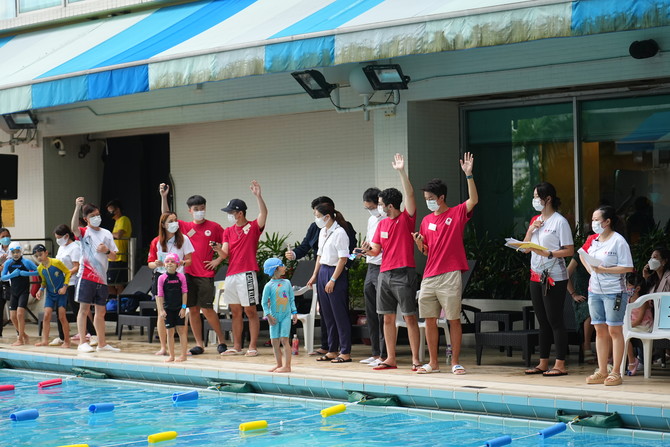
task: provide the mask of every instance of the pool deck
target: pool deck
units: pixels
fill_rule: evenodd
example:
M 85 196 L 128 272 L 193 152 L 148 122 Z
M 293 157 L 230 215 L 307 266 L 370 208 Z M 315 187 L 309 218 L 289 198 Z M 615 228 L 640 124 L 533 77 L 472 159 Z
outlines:
M 258 357 L 221 357 L 211 345 L 203 355 L 191 357 L 184 363 L 163 363 L 164 357 L 152 355 L 159 347 L 158 343 L 150 344 L 136 330 L 125 333 L 122 342 L 110 337 L 111 344 L 122 349 L 122 353 L 101 353 L 79 354 L 75 345 L 69 349 L 29 346 L 11 347 L 12 338 L 0 338 L 0 358 L 13 368 L 42 370 L 60 373 L 70 373 L 72 367 L 82 367 L 105 372 L 115 378 L 205 386 L 211 381 L 251 384 L 257 392 L 346 400 L 348 391 L 360 391 L 371 395 L 390 394 L 398 396 L 402 406 L 478 413 L 483 416 L 521 417 L 553 421 L 557 408 L 571 413 L 579 411 L 620 412 L 626 427 L 670 432 L 670 370 L 654 365 L 651 379 L 644 379 L 641 371 L 635 377 L 625 377 L 622 386 L 587 385 L 584 378 L 596 368 L 594 364 L 577 365 L 576 353 L 568 358 L 569 375 L 560 377 L 527 376 L 522 373 L 525 367 L 519 351 L 510 358 L 494 349 L 484 350 L 483 365 L 475 366 L 474 348 L 465 348 L 461 361 L 467 370 L 467 375 L 454 376 L 446 366 L 441 373 L 419 375 L 410 370 L 409 349 L 405 346 L 398 347 L 399 363 L 397 370 L 375 371 L 357 361 L 369 355 L 369 346 L 355 345 L 352 354 L 355 362 L 342 364 L 318 363 L 301 348 L 301 354 L 293 357 L 292 373 L 268 373 L 273 361 L 271 348 L 260 347 Z M 5 335 L 14 331 L 7 326 Z M 29 326 L 29 335 L 37 329 Z

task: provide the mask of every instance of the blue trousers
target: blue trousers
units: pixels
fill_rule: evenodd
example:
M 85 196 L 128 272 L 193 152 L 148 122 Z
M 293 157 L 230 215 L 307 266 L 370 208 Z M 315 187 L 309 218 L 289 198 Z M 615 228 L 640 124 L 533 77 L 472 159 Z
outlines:
M 348 275 L 342 274 L 336 282 L 332 293 L 325 293 L 325 287 L 335 270 L 335 267 L 321 264 L 317 280 L 317 292 L 321 307 L 322 324 L 325 324 L 328 334 L 328 352 L 338 352 L 338 340 L 339 342 L 339 353 L 348 355 L 351 351 L 351 323 L 349 315 L 348 282 Z

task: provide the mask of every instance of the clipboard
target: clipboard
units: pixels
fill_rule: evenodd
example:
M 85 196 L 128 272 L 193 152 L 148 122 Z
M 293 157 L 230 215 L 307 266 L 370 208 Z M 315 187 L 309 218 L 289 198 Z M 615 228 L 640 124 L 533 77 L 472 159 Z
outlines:
M 527 249 L 533 248 L 532 249 L 544 250 L 548 251 L 548 248 L 542 246 L 531 242 L 526 242 L 517 240 L 513 238 L 506 238 L 505 241 L 506 241 L 505 246 L 518 250 Z

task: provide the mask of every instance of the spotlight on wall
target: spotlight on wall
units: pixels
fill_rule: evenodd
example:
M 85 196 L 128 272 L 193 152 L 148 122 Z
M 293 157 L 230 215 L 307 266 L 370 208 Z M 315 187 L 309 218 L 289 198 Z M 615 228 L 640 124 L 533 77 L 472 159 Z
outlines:
M 407 89 L 410 81 L 410 77 L 403 74 L 401 67 L 397 64 L 391 64 L 387 65 L 370 65 L 363 67 L 363 71 L 374 90 L 394 90 Z
M 330 97 L 330 94 L 338 85 L 328 83 L 322 73 L 316 70 L 305 70 L 307 71 L 293 72 L 292 75 L 308 94 L 314 99 L 326 98 Z
M 8 128 L 13 130 L 26 129 L 36 129 L 38 121 L 31 111 L 25 111 L 21 112 L 16 112 L 2 115 L 6 123 Z
M 629 53 L 633 58 L 638 59 L 644 59 L 653 57 L 659 52 L 660 48 L 657 42 L 651 38 L 647 40 L 637 41 L 632 42 L 629 47 Z

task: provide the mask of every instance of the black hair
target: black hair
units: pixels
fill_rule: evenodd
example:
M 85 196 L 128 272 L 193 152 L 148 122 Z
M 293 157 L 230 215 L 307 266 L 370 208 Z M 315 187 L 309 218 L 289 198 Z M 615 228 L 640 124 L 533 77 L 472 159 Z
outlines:
M 380 189 L 375 187 L 371 187 L 371 188 L 366 189 L 363 194 L 363 201 L 366 202 L 371 202 L 377 205 L 378 201 L 379 195 L 381 191 Z
M 379 197 L 383 202 L 387 206 L 392 205 L 396 210 L 400 210 L 401 205 L 403 197 L 401 192 L 395 188 L 388 188 L 380 192 Z
M 95 205 L 91 203 L 88 203 L 82 206 L 82 213 L 84 217 L 86 217 L 91 213 L 95 211 L 99 211 L 99 208 Z
M 538 197 L 542 200 L 546 202 L 547 197 L 551 197 L 551 204 L 552 208 L 556 211 L 560 207 L 561 201 L 557 194 L 555 187 L 550 183 L 546 182 L 542 182 L 537 184 L 534 189 L 536 190 Z
M 71 241 L 75 241 L 75 236 L 74 234 L 68 225 L 64 224 L 59 224 L 53 231 L 55 235 L 61 236 L 68 235 Z
M 311 201 L 311 209 L 315 209 L 317 205 L 325 203 L 326 204 L 330 204 L 334 209 L 335 205 L 332 199 L 326 196 L 320 196 Z
M 106 204 L 105 208 L 113 207 L 118 209 L 121 210 L 123 209 L 122 205 L 120 200 L 116 199 L 113 199 Z
M 610 205 L 605 205 L 598 208 L 597 211 L 600 211 L 603 222 L 604 221 L 610 219 L 610 227 L 613 232 L 618 222 L 618 217 L 616 211 L 614 207 Z
M 11 236 L 11 234 L 8 228 L 4 227 L 1 227 L 0 230 L 0 234 L 2 234 L 6 232 L 7 233 Z
M 435 178 L 427 183 L 422 189 L 422 191 L 432 193 L 438 198 L 443 195 L 445 200 L 447 196 L 447 186 L 441 179 Z
M 658 251 L 660 255 L 661 259 L 666 261 L 666 268 L 668 267 L 667 266 L 670 261 L 670 251 L 667 247 L 663 246 L 657 246 L 652 250 L 652 254 L 654 251 Z M 0 231 L 1 233 L 1 228 Z
M 334 208 L 331 204 L 327 203 L 319 203 L 314 209 L 318 212 L 324 216 L 328 215 L 342 227 L 346 230 L 348 227 L 347 223 L 342 214 L 336 210 Z
M 640 287 L 639 295 L 641 296 L 647 294 L 650 289 L 652 285 L 649 281 L 645 281 L 641 272 L 630 272 L 625 275 L 626 282 L 634 287 Z
M 187 199 L 186 203 L 189 209 L 193 206 L 202 205 L 206 205 L 206 201 L 205 198 L 199 195 L 192 195 Z

